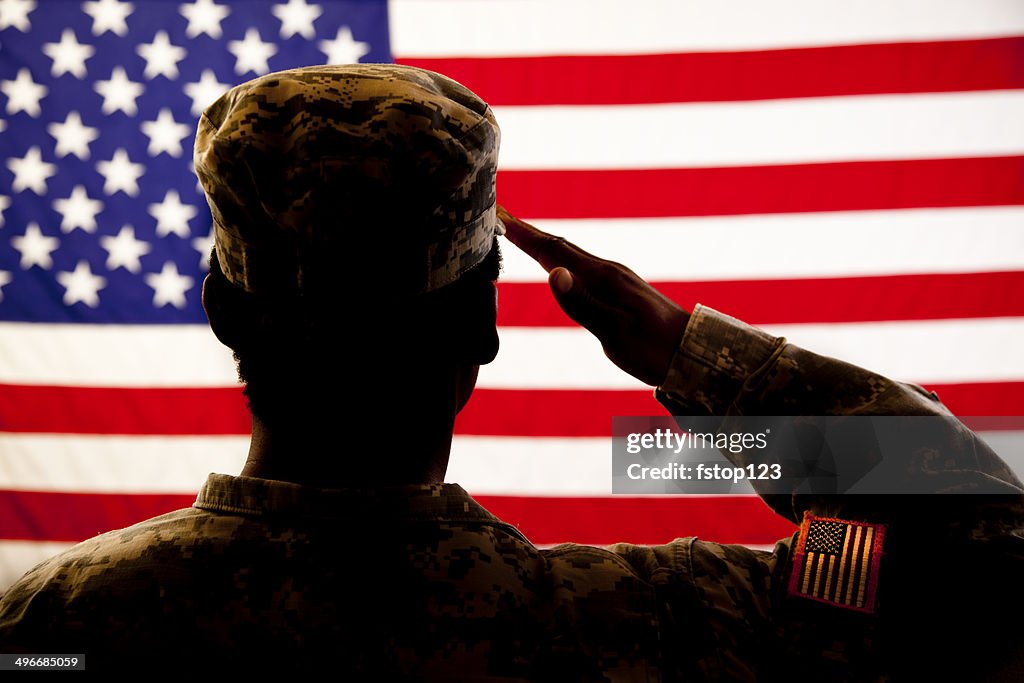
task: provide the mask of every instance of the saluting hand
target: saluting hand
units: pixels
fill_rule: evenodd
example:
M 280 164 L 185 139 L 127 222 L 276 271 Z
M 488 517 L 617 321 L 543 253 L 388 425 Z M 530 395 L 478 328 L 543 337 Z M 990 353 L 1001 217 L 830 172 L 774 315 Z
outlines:
M 607 357 L 620 368 L 648 385 L 660 385 L 665 378 L 670 362 L 685 329 L 689 316 L 687 312 L 655 289 L 626 266 L 594 256 L 561 237 L 546 233 L 512 216 L 502 207 L 498 205 L 498 216 L 505 226 L 507 238 L 549 272 L 549 284 L 557 302 L 567 315 L 595 335 L 601 342 Z

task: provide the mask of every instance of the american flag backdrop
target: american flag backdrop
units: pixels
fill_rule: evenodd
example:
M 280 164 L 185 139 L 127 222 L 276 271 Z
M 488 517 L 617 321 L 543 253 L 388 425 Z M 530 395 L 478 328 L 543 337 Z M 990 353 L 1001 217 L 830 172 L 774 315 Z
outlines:
M 206 327 L 198 295 L 211 242 L 209 215 L 189 167 L 197 114 L 228 87 L 269 71 L 312 64 L 395 60 L 449 74 L 492 103 L 503 132 L 498 198 L 509 210 L 600 255 L 625 262 L 687 308 L 703 302 L 809 347 L 933 389 L 963 416 L 1024 414 L 1024 38 L 1024 4 L 1017 0 L 891 0 L 854 3 L 835 0 L 345 0 L 133 0 L 0 0 L 0 591 L 41 559 L 89 536 L 190 504 L 208 472 L 238 473 L 247 452 L 248 419 L 231 358 Z M 539 267 L 506 243 L 499 320 L 502 349 L 458 423 L 449 476 L 537 543 L 663 542 L 688 534 L 725 542 L 767 544 L 794 531 L 753 496 L 613 497 L 611 491 L 611 417 L 662 413 L 649 390 L 605 361 L 598 344 L 556 309 Z M 401 428 L 381 437 L 382 450 L 401 448 Z

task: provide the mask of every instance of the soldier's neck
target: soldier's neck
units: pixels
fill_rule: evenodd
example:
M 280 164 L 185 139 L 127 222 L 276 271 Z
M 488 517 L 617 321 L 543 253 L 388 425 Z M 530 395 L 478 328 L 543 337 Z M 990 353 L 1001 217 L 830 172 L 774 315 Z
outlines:
M 444 481 L 450 451 L 454 418 L 428 421 L 420 416 L 397 415 L 393 419 L 372 423 L 356 419 L 340 419 L 329 425 L 319 424 L 270 425 L 254 416 L 249 454 L 241 475 L 290 482 L 322 488 L 370 488 L 387 486 L 440 483 Z

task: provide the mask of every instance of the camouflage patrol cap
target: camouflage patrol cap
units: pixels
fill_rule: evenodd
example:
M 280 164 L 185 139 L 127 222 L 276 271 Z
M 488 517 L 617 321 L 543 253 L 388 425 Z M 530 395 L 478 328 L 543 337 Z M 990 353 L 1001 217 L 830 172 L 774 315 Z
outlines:
M 489 106 L 465 87 L 439 74 L 403 65 L 355 65 L 309 67 L 269 74 L 233 88 L 204 111 L 199 124 L 194 153 L 195 167 L 212 212 L 216 251 L 222 271 L 229 281 L 248 293 L 336 294 L 364 285 L 366 275 L 386 284 L 391 295 L 403 297 L 435 290 L 454 281 L 485 258 L 503 228 L 495 213 L 495 176 L 500 133 Z

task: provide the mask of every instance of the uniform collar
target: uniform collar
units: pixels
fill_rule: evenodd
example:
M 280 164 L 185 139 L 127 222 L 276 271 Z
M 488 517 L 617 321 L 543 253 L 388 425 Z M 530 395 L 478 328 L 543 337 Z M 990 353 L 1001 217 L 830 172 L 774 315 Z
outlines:
M 458 484 L 411 485 L 365 489 L 325 489 L 274 480 L 221 474 L 210 474 L 192 507 L 205 510 L 233 514 L 259 516 L 282 516 L 329 519 L 366 519 L 368 515 L 413 521 L 488 523 L 509 526 L 480 505 Z

